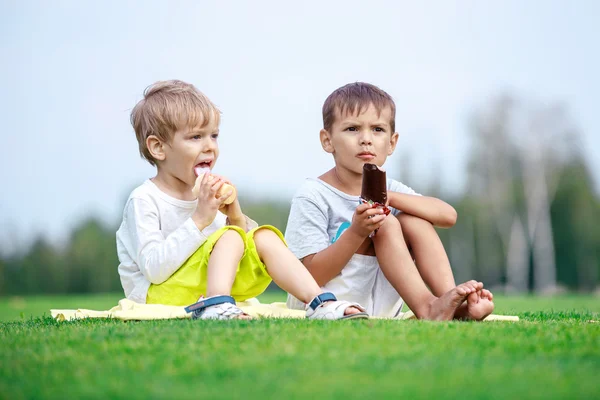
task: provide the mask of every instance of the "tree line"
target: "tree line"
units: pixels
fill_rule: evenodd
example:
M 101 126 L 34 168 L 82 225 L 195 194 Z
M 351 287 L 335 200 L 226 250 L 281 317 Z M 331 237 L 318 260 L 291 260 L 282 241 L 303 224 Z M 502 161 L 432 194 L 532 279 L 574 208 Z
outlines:
M 441 183 L 438 179 L 422 193 L 443 198 L 457 209 L 459 218 L 455 228 L 438 231 L 450 258 L 457 281 L 477 278 L 498 291 L 517 292 L 555 293 L 563 289 L 581 291 L 598 290 L 600 277 L 600 200 L 594 188 L 592 174 L 581 152 L 580 133 L 563 105 L 545 105 L 526 103 L 510 96 L 499 96 L 475 112 L 469 122 L 470 146 L 465 188 L 462 194 L 447 197 L 441 191 Z M 65 247 L 59 248 L 50 245 L 46 239 L 39 237 L 24 254 L 0 257 L 0 295 L 109 292 L 122 291 L 117 269 L 115 233 L 118 226 L 109 226 L 93 218 L 84 221 L 73 230 Z M 242 200 L 245 212 L 261 224 L 271 224 L 284 231 L 289 210 L 289 202 Z M 411 184 L 405 164 L 398 175 L 391 171 L 389 176 L 402 176 L 404 183 Z

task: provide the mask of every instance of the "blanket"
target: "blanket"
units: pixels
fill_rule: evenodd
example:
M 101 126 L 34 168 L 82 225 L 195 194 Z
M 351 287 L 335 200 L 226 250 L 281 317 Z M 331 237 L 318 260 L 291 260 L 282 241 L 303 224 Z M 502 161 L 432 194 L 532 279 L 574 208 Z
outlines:
M 99 311 L 84 309 L 72 309 L 68 310 L 58 309 L 50 309 L 52 317 L 60 321 L 67 321 L 76 319 L 91 318 L 112 318 L 125 321 L 134 320 L 182 319 L 187 318 L 191 318 L 191 313 L 186 313 L 184 307 L 153 304 L 140 304 L 127 299 L 121 299 L 116 306 L 104 311 Z M 236 303 L 242 310 L 253 317 L 262 318 L 305 318 L 305 312 L 301 310 L 295 310 L 287 308 L 286 304 L 282 302 L 278 302 L 267 304 L 260 303 L 256 298 Z M 519 316 L 496 315 L 492 314 L 483 321 L 519 321 Z M 394 318 L 403 320 L 412 319 L 416 319 L 415 315 L 409 311 Z

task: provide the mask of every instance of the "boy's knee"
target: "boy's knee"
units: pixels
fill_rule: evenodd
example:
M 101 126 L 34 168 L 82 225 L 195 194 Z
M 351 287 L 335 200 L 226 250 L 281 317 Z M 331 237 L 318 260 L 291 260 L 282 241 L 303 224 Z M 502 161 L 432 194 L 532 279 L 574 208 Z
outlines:
M 404 213 L 400 213 L 397 218 L 401 225 L 404 234 L 410 236 L 416 232 L 425 232 L 429 229 L 433 231 L 433 225 L 428 221 L 424 219 L 408 214 Z
M 218 240 L 217 242 L 226 242 L 231 245 L 239 245 L 243 247 L 244 245 L 244 241 L 240 233 L 235 230 L 231 229 L 228 229 L 228 230 L 224 232 Z
M 378 230 L 374 238 L 390 235 L 394 235 L 401 231 L 401 225 L 399 219 L 394 217 L 390 218 L 388 216 L 385 221 L 385 222 Z
M 261 245 L 266 242 L 271 241 L 275 239 L 279 241 L 281 240 L 273 231 L 269 229 L 264 228 L 262 229 L 258 229 L 254 234 L 254 241 L 257 246 Z

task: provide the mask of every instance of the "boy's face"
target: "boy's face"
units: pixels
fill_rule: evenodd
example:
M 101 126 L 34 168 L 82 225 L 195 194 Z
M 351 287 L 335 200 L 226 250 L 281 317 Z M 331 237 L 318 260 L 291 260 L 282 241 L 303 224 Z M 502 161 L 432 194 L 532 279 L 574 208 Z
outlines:
M 196 176 L 194 172 L 194 167 L 213 168 L 219 155 L 219 150 L 217 140 L 219 133 L 218 124 L 214 123 L 210 123 L 202 128 L 188 128 L 175 132 L 170 142 L 163 145 L 164 153 L 164 160 L 160 163 L 160 168 L 164 169 L 167 173 L 191 186 L 195 184 Z
M 341 114 L 337 109 L 335 120 L 330 130 L 321 130 L 321 142 L 325 151 L 332 153 L 337 167 L 362 175 L 362 171 L 364 163 L 370 163 L 382 166 L 388 156 L 392 154 L 397 144 L 398 134 L 391 131 L 390 123 L 392 116 L 390 107 L 383 108 L 379 114 L 374 106 L 370 106 L 360 114 Z

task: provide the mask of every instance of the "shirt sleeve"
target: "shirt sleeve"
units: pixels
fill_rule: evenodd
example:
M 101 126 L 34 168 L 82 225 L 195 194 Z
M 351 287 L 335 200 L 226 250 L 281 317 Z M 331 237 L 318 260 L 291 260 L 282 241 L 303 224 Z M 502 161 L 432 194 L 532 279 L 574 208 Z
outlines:
M 398 181 L 391 179 L 390 182 L 389 191 L 394 192 L 405 194 L 408 194 L 421 196 L 421 194 L 420 194 L 415 191 L 410 187 Z
M 313 201 L 305 197 L 295 197 L 292 202 L 285 235 L 289 248 L 296 257 L 301 259 L 309 255 L 317 253 L 328 247 L 329 243 L 329 237 L 327 232 L 328 220 L 324 211 Z
M 159 284 L 167 280 L 207 239 L 206 235 L 200 231 L 192 219 L 187 219 L 181 226 L 165 238 L 161 231 L 158 210 L 152 203 L 142 199 L 132 198 L 127 204 L 124 214 L 129 238 L 126 242 L 128 247 L 128 252 L 139 267 L 143 275 L 153 284 Z
M 395 192 L 404 194 L 408 194 L 413 195 L 420 196 L 422 195 L 418 193 L 408 186 L 398 181 L 391 179 L 389 181 L 389 191 L 391 192 Z M 392 207 L 390 207 L 393 215 L 399 215 L 402 211 L 396 209 Z

